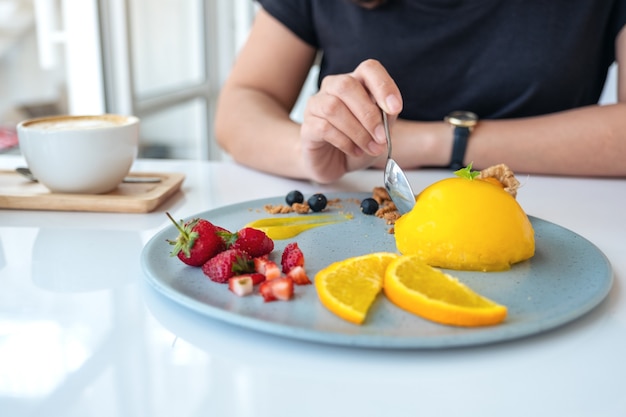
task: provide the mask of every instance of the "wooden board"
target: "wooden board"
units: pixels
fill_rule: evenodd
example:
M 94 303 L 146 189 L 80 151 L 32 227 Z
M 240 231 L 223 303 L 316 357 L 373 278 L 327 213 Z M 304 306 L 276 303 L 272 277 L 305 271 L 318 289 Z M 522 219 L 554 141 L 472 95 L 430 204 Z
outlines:
M 129 177 L 160 177 L 162 182 L 154 183 L 121 183 L 116 190 L 106 194 L 74 194 L 52 193 L 44 186 L 36 182 L 30 181 L 14 171 L 0 170 L 0 209 L 20 209 L 43 210 L 105 212 L 144 213 L 151 212 L 180 189 L 185 176 L 180 173 L 156 173 L 152 172 L 140 173 L 129 173 Z

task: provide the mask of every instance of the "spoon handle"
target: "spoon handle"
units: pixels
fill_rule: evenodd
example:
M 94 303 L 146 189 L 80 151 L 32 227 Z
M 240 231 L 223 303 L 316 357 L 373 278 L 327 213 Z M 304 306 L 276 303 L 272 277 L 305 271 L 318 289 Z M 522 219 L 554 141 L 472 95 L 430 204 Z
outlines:
M 390 159 L 392 154 L 392 147 L 389 130 L 388 120 L 387 115 L 385 111 L 381 109 L 382 116 L 383 120 L 383 124 L 386 138 L 388 150 L 388 159 Z
M 127 183 L 158 183 L 163 180 L 159 177 L 134 177 L 128 176 L 123 178 L 122 182 Z M 19 167 L 15 169 L 15 171 L 34 182 L 38 182 L 37 178 L 33 175 L 29 168 L 23 167 Z

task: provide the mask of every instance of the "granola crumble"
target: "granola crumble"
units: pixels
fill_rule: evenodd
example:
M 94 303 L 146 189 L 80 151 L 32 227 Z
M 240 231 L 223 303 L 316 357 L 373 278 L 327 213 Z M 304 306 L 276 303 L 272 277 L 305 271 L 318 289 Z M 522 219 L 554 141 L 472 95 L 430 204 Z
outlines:
M 504 187 L 505 192 L 506 191 L 515 198 L 520 185 L 519 181 L 515 177 L 513 172 L 506 164 L 500 164 L 483 169 L 478 177 L 482 179 L 492 177 L 499 181 Z

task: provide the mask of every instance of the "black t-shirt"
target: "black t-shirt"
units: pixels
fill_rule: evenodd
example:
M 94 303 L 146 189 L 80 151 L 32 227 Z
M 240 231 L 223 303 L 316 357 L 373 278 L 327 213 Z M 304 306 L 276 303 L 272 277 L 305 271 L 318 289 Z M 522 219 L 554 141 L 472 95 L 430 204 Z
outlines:
M 596 103 L 600 97 L 609 66 L 615 61 L 615 40 L 620 30 L 626 23 L 626 0 L 391 0 L 384 6 L 371 10 L 360 7 L 349 0 L 258 0 L 267 12 L 276 18 L 301 39 L 323 52 L 320 70 L 320 80 L 326 75 L 351 72 L 363 59 L 374 58 L 381 61 L 399 86 L 404 102 L 403 118 L 415 120 L 440 120 L 453 109 L 472 110 L 484 119 L 520 117 L 549 113 Z

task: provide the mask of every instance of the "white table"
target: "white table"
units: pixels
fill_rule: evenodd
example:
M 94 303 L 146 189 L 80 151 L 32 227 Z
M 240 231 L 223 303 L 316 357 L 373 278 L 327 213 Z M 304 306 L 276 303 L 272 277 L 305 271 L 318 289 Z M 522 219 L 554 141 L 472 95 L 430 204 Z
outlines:
M 553 331 L 515 341 L 469 348 L 401 351 L 347 348 L 303 342 L 238 328 L 197 315 L 157 293 L 144 282 L 139 261 L 141 250 L 151 237 L 168 224 L 165 209 L 178 219 L 220 206 L 258 198 L 283 195 L 294 188 L 305 192 L 368 191 L 383 181 L 380 171 L 355 172 L 329 187 L 265 175 L 230 163 L 140 160 L 132 170 L 184 172 L 187 176 L 180 193 L 150 214 L 113 214 L 0 210 L 0 416 L 151 416 L 441 416 L 626 416 L 626 388 L 626 181 L 613 179 L 579 179 L 535 176 L 523 178 L 518 200 L 527 213 L 561 225 L 585 237 L 605 253 L 614 267 L 615 283 L 607 299 L 587 315 Z M 443 171 L 410 172 L 409 177 L 416 191 L 450 173 Z M 19 156 L 0 156 L 0 169 L 12 168 L 24 163 Z

